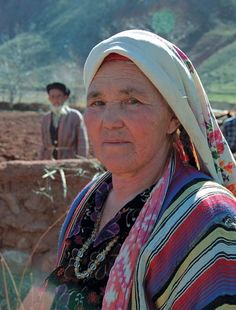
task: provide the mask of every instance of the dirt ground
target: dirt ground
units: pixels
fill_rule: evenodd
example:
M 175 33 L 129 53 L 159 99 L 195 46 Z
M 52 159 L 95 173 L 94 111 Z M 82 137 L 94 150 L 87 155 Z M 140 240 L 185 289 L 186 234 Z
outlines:
M 43 116 L 46 112 L 21 111 L 18 111 L 0 111 L 0 162 L 4 161 L 19 160 L 37 160 L 41 144 L 41 121 Z
M 21 160 L 36 160 L 38 155 L 41 143 L 41 121 L 43 114 L 39 112 L 19 111 L 0 111 L 0 161 Z

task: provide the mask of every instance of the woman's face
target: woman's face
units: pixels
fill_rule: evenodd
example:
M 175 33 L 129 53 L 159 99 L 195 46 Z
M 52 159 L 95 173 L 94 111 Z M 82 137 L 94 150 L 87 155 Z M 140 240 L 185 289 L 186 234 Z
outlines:
M 112 173 L 117 174 L 135 173 L 148 166 L 155 169 L 156 164 L 161 157 L 167 152 L 170 146 L 170 134 L 174 132 L 178 124 L 178 122 L 160 94 L 154 86 L 134 63 L 126 61 L 115 61 L 113 62 L 105 62 L 99 69 L 89 87 L 88 91 L 86 112 L 84 116 L 91 144 L 93 148 L 94 154 Z

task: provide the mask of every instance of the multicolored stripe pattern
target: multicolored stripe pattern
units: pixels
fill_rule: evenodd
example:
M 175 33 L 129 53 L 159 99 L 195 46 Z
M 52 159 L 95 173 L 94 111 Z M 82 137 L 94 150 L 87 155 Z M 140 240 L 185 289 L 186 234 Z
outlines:
M 215 309 L 222 306 L 226 307 L 234 305 L 236 310 L 236 201 L 232 194 L 220 185 L 210 181 L 201 181 L 182 191 L 169 207 L 165 211 L 156 226 L 146 245 L 143 249 L 139 258 L 132 294 L 132 309 Z
M 137 309 L 142 310 L 151 309 L 236 309 L 236 200 L 232 193 L 222 186 L 210 180 L 208 176 L 191 168 L 178 163 L 172 181 L 170 185 L 156 224 L 145 246 L 141 249 L 136 268 L 130 303 L 130 309 Z M 62 228 L 59 245 L 58 264 L 62 261 L 66 238 L 73 233 L 73 228 L 75 224 L 83 215 L 87 200 L 96 190 L 103 180 L 107 178 L 109 173 L 106 173 L 97 180 L 90 183 L 76 198 Z

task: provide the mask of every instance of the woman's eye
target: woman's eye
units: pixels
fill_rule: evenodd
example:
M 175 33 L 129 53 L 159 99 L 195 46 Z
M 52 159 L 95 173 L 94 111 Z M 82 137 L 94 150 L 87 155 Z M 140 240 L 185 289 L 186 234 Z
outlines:
M 142 103 L 140 101 L 135 98 L 131 98 L 127 100 L 127 103 L 131 105 L 136 105 Z
M 106 105 L 105 104 L 103 101 L 96 100 L 98 101 L 94 101 L 88 104 L 90 107 L 94 107 Z

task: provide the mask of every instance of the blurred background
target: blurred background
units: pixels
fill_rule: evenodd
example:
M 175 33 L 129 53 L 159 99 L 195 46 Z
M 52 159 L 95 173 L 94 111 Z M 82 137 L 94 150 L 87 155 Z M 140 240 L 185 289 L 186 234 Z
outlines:
M 71 89 L 70 105 L 83 111 L 85 104 L 82 70 L 86 58 L 90 50 L 95 44 L 111 35 L 123 30 L 138 28 L 153 31 L 176 44 L 187 53 L 198 71 L 220 124 L 236 110 L 236 0 L 0 0 L 0 220 L 0 309 L 15 310 L 34 282 L 41 282 L 52 268 L 55 262 L 58 233 L 68 207 L 76 194 L 101 168 L 94 160 L 90 160 L 62 163 L 37 161 L 41 143 L 41 121 L 49 106 L 48 97 L 45 88 L 47 84 L 57 81 L 64 83 Z
M 101 40 L 120 31 L 127 29 L 139 28 L 153 31 L 175 43 L 189 55 L 199 73 L 214 108 L 230 109 L 236 101 L 236 72 L 235 68 L 236 56 L 236 0 L 90 0 L 43 0 L 39 1 L 25 0 L 0 0 L 0 101 L 14 103 L 47 103 L 47 97 L 45 93 L 45 85 L 53 81 L 59 81 L 65 83 L 73 91 L 69 101 L 74 105 L 83 106 L 84 104 L 82 73 L 83 64 L 91 48 Z

